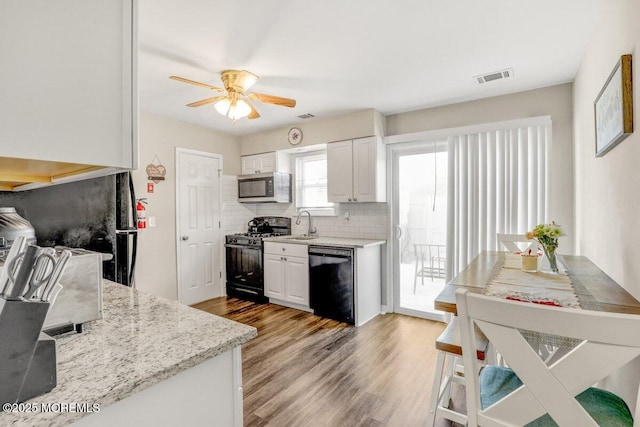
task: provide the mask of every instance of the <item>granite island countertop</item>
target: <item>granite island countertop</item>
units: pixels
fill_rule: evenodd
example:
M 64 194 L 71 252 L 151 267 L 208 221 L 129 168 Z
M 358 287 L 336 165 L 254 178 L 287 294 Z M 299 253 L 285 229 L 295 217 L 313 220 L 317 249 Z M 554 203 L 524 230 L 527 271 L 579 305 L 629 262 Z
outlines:
M 30 400 L 25 403 L 46 404 L 58 404 L 63 403 L 99 405 L 101 409 L 105 407 L 225 352 L 250 340 L 258 334 L 255 328 L 226 319 L 165 299 L 104 280 L 103 295 L 103 319 L 85 324 L 84 333 L 56 337 L 57 367 L 57 386 L 51 392 Z M 0 413 L 0 426 L 57 426 L 69 424 L 87 414 L 74 412 L 60 413 L 21 413 Z
M 318 236 L 317 238 L 309 239 L 298 239 L 294 236 L 288 235 L 290 236 L 283 236 L 263 238 L 263 242 L 273 242 L 284 243 L 301 244 L 311 246 L 311 245 L 353 248 L 362 248 L 372 246 L 382 245 L 386 243 L 386 240 L 352 238 L 350 238 L 323 236 Z

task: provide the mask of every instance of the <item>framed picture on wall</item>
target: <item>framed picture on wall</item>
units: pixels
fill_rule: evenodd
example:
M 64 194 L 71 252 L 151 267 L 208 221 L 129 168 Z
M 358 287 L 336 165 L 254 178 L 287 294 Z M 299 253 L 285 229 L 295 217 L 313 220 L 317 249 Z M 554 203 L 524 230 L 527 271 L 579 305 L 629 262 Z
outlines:
M 596 142 L 596 157 L 601 157 L 613 148 L 624 139 L 633 132 L 632 76 L 631 71 L 631 64 L 632 54 L 622 56 L 614 68 L 596 99 L 594 103 Z

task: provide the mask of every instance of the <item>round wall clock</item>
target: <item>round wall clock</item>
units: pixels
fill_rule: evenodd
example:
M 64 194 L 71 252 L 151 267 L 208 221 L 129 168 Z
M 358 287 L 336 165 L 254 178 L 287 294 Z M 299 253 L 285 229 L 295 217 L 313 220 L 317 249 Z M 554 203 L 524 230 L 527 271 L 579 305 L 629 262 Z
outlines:
M 299 128 L 295 127 L 292 127 L 288 132 L 288 142 L 293 145 L 298 145 L 302 140 L 303 136 L 302 132 Z

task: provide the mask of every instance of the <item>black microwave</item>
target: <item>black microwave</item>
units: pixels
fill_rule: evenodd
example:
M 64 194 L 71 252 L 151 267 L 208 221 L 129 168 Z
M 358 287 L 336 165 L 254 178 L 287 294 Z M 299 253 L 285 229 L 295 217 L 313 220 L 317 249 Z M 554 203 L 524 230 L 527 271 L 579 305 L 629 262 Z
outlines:
M 291 174 L 280 172 L 264 173 L 238 176 L 238 201 L 246 203 L 291 203 Z

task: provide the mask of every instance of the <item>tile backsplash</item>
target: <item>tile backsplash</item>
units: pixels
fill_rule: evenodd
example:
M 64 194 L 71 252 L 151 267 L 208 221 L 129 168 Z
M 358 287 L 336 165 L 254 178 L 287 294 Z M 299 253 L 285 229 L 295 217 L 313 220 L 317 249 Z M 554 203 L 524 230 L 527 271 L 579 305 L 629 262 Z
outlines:
M 256 208 L 256 204 L 246 204 L 237 202 L 238 192 L 237 177 L 224 175 L 222 179 L 222 229 L 223 235 L 225 235 L 247 231 L 247 224 L 253 217 L 257 216 L 255 212 Z
M 387 203 L 345 203 L 336 205 L 336 216 L 327 217 L 313 216 L 313 222 L 320 236 L 355 238 L 386 240 L 388 221 Z M 294 204 L 265 203 L 255 204 L 237 203 L 237 176 L 223 176 L 223 203 L 222 218 L 224 234 L 228 234 L 246 231 L 248 221 L 252 218 L 258 216 L 282 216 L 292 218 L 292 234 L 306 234 L 308 225 L 307 215 L 302 216 L 300 225 L 295 224 L 297 213 Z M 344 218 L 348 214 L 349 219 Z

